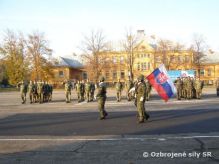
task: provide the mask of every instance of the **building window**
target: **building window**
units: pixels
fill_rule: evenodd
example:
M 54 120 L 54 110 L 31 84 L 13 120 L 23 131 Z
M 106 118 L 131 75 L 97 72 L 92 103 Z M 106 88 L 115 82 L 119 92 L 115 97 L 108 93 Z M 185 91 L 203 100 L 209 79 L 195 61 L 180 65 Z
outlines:
M 64 77 L 64 71 L 59 71 L 59 77 Z
M 178 57 L 178 62 L 181 63 L 183 62 L 183 57 L 184 56 L 180 55 Z
M 121 72 L 121 79 L 124 79 L 125 77 L 125 73 L 123 69 Z
M 105 64 L 109 64 L 110 62 L 110 58 L 106 58 L 105 60 Z
M 150 65 L 151 65 L 149 61 L 148 63 L 148 70 L 150 70 Z
M 155 58 L 155 62 L 161 62 L 161 60 L 160 56 L 156 56 Z
M 110 73 L 109 75 L 109 71 L 106 71 L 106 79 L 109 79 Z
M 123 64 L 124 64 L 124 57 L 122 55 L 120 58 L 120 63 Z
M 147 54 L 147 57 L 150 58 L 150 54 Z
M 83 79 L 87 79 L 87 73 L 84 72 L 83 75 Z
M 187 64 L 190 60 L 190 56 L 186 55 L 188 56 L 185 56 L 185 61 Z
M 145 62 L 143 63 L 141 63 L 141 70 L 144 71 L 147 69 L 147 63 Z
M 208 72 L 208 76 L 211 76 L 212 72 L 212 71 L 209 67 Z
M 112 61 L 113 59 L 113 63 L 117 63 L 117 58 L 115 57 L 113 57 Z
M 140 71 L 140 63 L 138 63 L 137 66 L 137 70 Z
M 113 71 L 113 79 L 117 79 L 117 72 L 115 71 Z
M 143 58 L 144 54 L 141 54 L 141 58 Z
M 204 76 L 204 69 L 201 69 L 200 71 L 200 75 L 203 76 Z

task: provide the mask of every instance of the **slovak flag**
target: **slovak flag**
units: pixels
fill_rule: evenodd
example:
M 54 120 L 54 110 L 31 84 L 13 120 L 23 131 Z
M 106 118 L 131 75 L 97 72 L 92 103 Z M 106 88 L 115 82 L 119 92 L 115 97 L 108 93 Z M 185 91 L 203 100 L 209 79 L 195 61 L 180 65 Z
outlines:
M 176 93 L 176 89 L 172 81 L 169 77 L 165 67 L 163 63 L 160 67 L 155 69 L 151 74 L 146 77 L 150 83 L 158 93 L 162 99 L 163 99 L 167 102 L 170 97 Z

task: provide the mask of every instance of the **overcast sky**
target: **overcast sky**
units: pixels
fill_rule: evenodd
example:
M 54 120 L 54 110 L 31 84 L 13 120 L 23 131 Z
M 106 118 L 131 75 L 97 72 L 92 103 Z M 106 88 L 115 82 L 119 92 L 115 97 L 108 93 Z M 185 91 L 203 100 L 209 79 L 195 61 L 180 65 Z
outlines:
M 79 51 L 78 47 L 79 47 L 83 39 L 83 35 L 88 35 L 92 29 L 102 29 L 108 40 L 121 40 L 124 35 L 126 29 L 131 27 L 134 30 L 145 30 L 145 34 L 149 36 L 154 35 L 158 37 L 182 42 L 188 45 L 191 41 L 194 33 L 198 33 L 202 34 L 206 37 L 208 45 L 215 51 L 219 51 L 219 43 L 218 39 L 219 29 L 219 0 L 0 0 L 0 37 L 7 28 L 17 31 L 21 31 L 26 34 L 37 30 L 44 33 L 50 42 L 50 46 L 54 51 L 54 55 L 59 56 L 66 56 Z

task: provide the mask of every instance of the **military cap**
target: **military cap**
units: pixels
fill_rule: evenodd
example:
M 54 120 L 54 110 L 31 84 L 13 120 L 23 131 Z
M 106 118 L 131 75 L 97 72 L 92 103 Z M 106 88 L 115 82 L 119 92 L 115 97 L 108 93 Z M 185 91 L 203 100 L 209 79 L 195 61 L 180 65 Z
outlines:
M 144 74 L 143 76 L 142 74 L 138 76 L 138 80 L 143 81 L 144 79 Z
M 106 80 L 105 79 L 102 75 L 99 80 L 102 81 Z

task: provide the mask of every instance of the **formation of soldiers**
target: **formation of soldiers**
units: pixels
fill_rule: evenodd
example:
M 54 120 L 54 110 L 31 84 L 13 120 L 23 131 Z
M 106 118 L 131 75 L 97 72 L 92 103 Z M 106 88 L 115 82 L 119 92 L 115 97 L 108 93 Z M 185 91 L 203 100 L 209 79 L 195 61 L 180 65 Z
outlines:
M 189 100 L 194 98 L 201 99 L 202 91 L 204 85 L 203 81 L 199 80 L 201 79 L 197 77 L 198 78 L 186 77 L 181 77 L 183 78 L 178 77 L 175 81 L 175 85 L 177 90 L 177 99 L 180 100 L 183 98 Z
M 126 88 L 126 93 L 127 101 L 130 101 L 134 99 L 134 103 L 137 108 L 137 113 L 138 123 L 142 123 L 150 117 L 148 113 L 146 112 L 145 107 L 145 101 L 149 101 L 151 93 L 152 87 L 148 80 L 141 74 L 134 83 L 130 78 L 124 85 L 119 78 L 115 86 L 116 92 L 116 99 L 118 102 L 121 101 L 121 97 L 123 88 Z M 86 81 L 78 81 L 75 85 L 70 81 L 66 80 L 63 84 L 65 87 L 66 104 L 71 102 L 71 92 L 75 87 L 77 94 L 78 102 L 86 101 L 89 102 L 93 101 L 97 98 L 100 120 L 104 120 L 108 114 L 105 109 L 105 106 L 107 89 L 104 77 L 101 77 L 98 85 L 98 90 L 96 96 L 94 96 L 95 88 L 96 90 L 96 85 L 88 79 Z M 30 103 L 34 103 L 38 102 L 40 103 L 47 102 L 52 100 L 52 95 L 53 89 L 52 85 L 48 84 L 48 82 L 40 81 L 36 82 L 30 81 L 28 85 L 23 81 L 17 84 L 20 88 L 22 104 L 26 103 L 26 96 L 29 92 Z M 177 91 L 177 99 L 180 100 L 182 99 L 180 98 L 189 99 L 195 98 L 200 99 L 202 94 L 202 90 L 204 85 L 202 81 L 198 78 L 185 77 L 181 78 L 179 77 L 175 80 L 175 84 Z M 219 96 L 219 78 L 216 82 L 216 86 L 217 96 Z
M 29 96 L 29 99 L 31 104 L 34 103 L 40 103 L 52 101 L 52 97 L 53 89 L 52 85 L 47 82 L 41 81 L 35 82 L 37 81 L 30 81 L 29 84 L 28 84 L 23 81 L 22 81 L 16 85 L 18 86 L 16 87 L 20 87 L 21 98 L 22 100 L 22 104 L 26 103 L 26 97 L 28 92 Z
M 78 102 L 81 102 L 87 100 L 85 101 L 90 102 L 94 100 L 94 96 L 95 88 L 96 88 L 94 83 L 92 81 L 91 83 L 89 79 L 88 78 L 86 82 L 83 81 L 85 80 L 79 81 L 78 80 L 75 87 L 77 94 Z
M 119 78 L 115 86 L 116 92 L 116 98 L 117 102 L 120 102 L 121 101 L 122 91 L 124 87 L 126 90 L 126 95 L 127 101 L 130 101 L 135 98 L 135 94 L 134 89 L 132 91 L 131 89 L 137 85 L 138 81 L 133 82 L 129 77 L 129 80 L 125 82 L 125 88 Z M 150 98 L 152 87 L 150 83 L 146 79 L 144 80 L 145 86 L 145 100 L 148 101 L 150 100 Z

